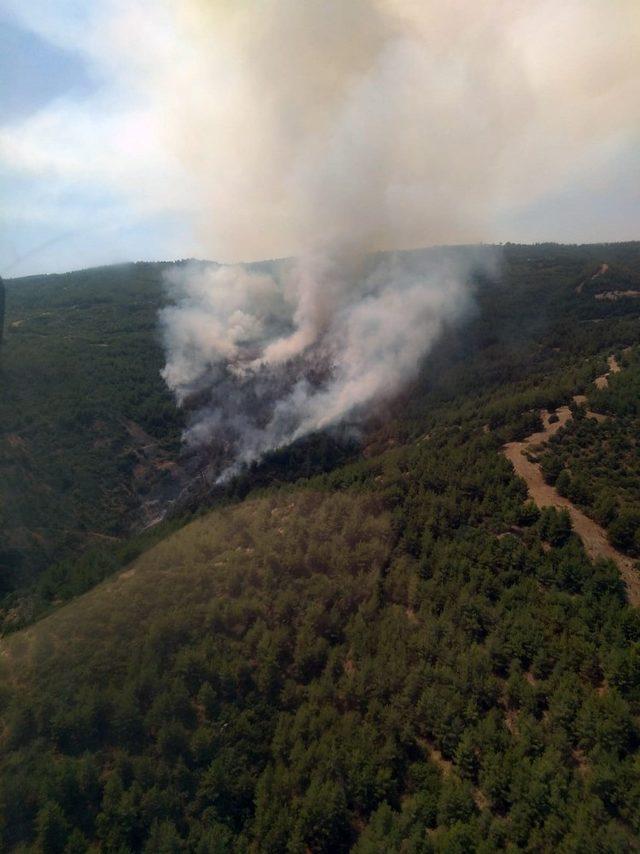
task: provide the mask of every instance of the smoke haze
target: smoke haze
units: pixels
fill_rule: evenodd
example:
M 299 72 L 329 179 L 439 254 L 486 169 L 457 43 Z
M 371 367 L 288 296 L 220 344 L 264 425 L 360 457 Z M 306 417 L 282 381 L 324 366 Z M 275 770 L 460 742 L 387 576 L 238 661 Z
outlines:
M 158 131 L 187 174 L 188 205 L 207 256 L 228 262 L 299 255 L 326 246 L 391 249 L 495 239 L 496 218 L 579 181 L 596 180 L 601 165 L 637 146 L 639 133 L 640 59 L 640 11 L 635 0 L 568 0 L 564 3 L 454 0 L 245 0 L 239 3 L 187 0 L 175 6 L 170 24 L 151 13 L 146 29 L 155 21 L 139 80 L 145 80 Z
M 234 0 L 56 0 L 5 0 L 5 8 L 25 27 L 83 61 L 88 80 L 82 93 L 70 91 L 28 114 L 0 124 L 0 171 L 14 177 L 5 214 L 17 234 L 35 222 L 41 245 L 51 231 L 86 235 L 91 222 L 113 223 L 100 240 L 100 261 L 114 260 L 118 232 L 137 245 L 140 224 L 154 253 L 175 256 L 178 235 L 185 254 L 212 258 L 230 267 L 182 266 L 169 284 L 175 303 L 162 317 L 167 350 L 166 380 L 193 416 L 186 439 L 195 444 L 221 438 L 230 460 L 250 460 L 276 445 L 356 415 L 390 394 L 412 374 L 445 323 L 456 323 L 469 310 L 471 260 L 448 261 L 441 255 L 424 255 L 421 269 L 396 254 L 375 265 L 376 252 L 431 245 L 514 239 L 616 239 L 636 237 L 640 222 L 640 9 L 637 0 Z M 239 262 L 286 257 L 296 262 L 245 268 Z
M 0 117 L 0 168 L 4 186 L 0 269 L 11 265 L 16 275 L 135 258 L 206 257 L 228 262 L 303 255 L 314 247 L 342 242 L 380 249 L 475 241 L 591 241 L 635 239 L 640 227 L 640 50 L 640 8 L 636 0 L 331 0 L 104 0 L 91 4 L 75 0 L 4 0 L 1 16 L 16 22 L 37 67 L 52 68 L 48 78 L 20 88 L 21 74 L 10 81 L 11 92 L 23 91 L 18 111 Z
M 472 267 L 471 257 L 435 255 L 428 261 L 422 261 L 417 272 L 404 258 L 391 255 L 364 263 L 332 263 L 325 258 L 277 265 L 275 274 L 253 272 L 240 266 L 189 265 L 171 273 L 170 283 L 178 302 L 163 312 L 163 323 L 169 358 L 163 375 L 181 403 L 193 395 L 198 401 L 185 437 L 190 445 L 222 442 L 231 461 L 223 477 L 236 471 L 238 464 L 252 462 L 269 450 L 363 413 L 369 404 L 388 398 L 411 376 L 445 324 L 459 319 L 470 307 L 470 291 L 466 281 Z
M 392 393 L 413 373 L 445 323 L 455 322 L 469 310 L 471 263 L 434 256 L 418 271 L 392 256 L 377 264 L 369 260 L 375 250 L 478 240 L 489 235 L 499 209 L 531 201 L 630 142 L 638 128 L 629 109 L 638 86 L 637 15 L 633 3 L 614 3 L 616 14 L 603 16 L 599 2 L 531 3 L 414 2 L 407 0 L 251 0 L 240 4 L 189 2 L 177 9 L 174 24 L 183 37 L 174 63 L 152 66 L 148 79 L 156 96 L 160 91 L 166 141 L 191 176 L 192 210 L 203 243 L 215 257 L 248 259 L 295 252 L 297 261 L 261 272 L 237 266 L 183 268 L 170 279 L 177 304 L 162 315 L 168 354 L 164 377 L 181 402 L 198 391 L 199 406 L 186 437 L 192 444 L 224 436 L 233 460 L 246 463 L 271 449 L 338 422 Z

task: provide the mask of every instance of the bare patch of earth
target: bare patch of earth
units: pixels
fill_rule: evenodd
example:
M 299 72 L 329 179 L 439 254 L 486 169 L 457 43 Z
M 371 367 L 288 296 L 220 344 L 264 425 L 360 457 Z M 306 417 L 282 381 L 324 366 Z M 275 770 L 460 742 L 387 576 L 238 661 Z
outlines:
M 613 373 L 619 373 L 621 369 L 616 359 L 615 355 L 610 355 L 608 358 L 609 371 L 595 379 L 594 383 L 597 389 L 601 390 L 607 387 L 609 375 Z
M 600 276 L 605 274 L 609 269 L 609 265 L 605 263 L 602 263 L 597 271 L 591 277 L 592 281 Z M 577 294 L 581 294 L 586 283 L 586 281 L 582 281 L 576 288 L 575 291 Z
M 618 301 L 619 299 L 630 298 L 636 298 L 640 297 L 640 290 L 614 290 L 612 291 L 606 291 L 595 294 L 595 299 L 599 301 Z

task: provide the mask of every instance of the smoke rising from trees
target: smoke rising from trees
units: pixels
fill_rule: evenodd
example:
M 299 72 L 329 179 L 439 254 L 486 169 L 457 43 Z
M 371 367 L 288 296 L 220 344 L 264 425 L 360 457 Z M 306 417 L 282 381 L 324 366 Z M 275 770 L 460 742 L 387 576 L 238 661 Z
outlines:
M 177 303 L 162 316 L 168 353 L 164 377 L 181 400 L 198 390 L 200 404 L 187 438 L 195 443 L 218 431 L 235 436 L 233 454 L 248 461 L 272 448 L 334 423 L 397 389 L 414 371 L 444 325 L 463 316 L 469 307 L 469 264 L 433 259 L 420 270 L 389 259 L 377 265 L 369 260 L 375 251 L 491 238 L 491 224 L 502 209 L 533 202 L 632 140 L 638 129 L 629 113 L 629 94 L 638 81 L 633 39 L 638 24 L 630 2 L 615 3 L 618 14 L 606 17 L 607 39 L 601 39 L 602 16 L 596 3 L 568 2 L 559 10 L 544 0 L 532 4 L 367 0 L 272 0 L 237 4 L 190 2 L 174 13 L 183 41 L 171 43 L 176 63 L 149 70 L 148 81 L 161 102 L 167 142 L 192 177 L 192 212 L 203 241 L 214 257 L 236 260 L 294 254 L 298 260 L 265 273 L 237 266 L 183 268 L 172 280 Z
M 445 323 L 456 322 L 472 303 L 467 280 L 471 267 L 469 258 L 435 257 L 420 264 L 417 272 L 402 256 L 385 256 L 383 260 L 365 259 L 362 264 L 331 263 L 321 258 L 307 270 L 308 259 L 278 266 L 275 274 L 250 271 L 241 266 L 188 265 L 172 273 L 171 284 L 178 302 L 162 313 L 168 358 L 163 375 L 182 403 L 192 396 L 199 401 L 185 438 L 193 445 L 217 439 L 226 442 L 235 463 L 254 461 L 267 451 L 362 413 L 370 403 L 390 397 L 414 372 Z

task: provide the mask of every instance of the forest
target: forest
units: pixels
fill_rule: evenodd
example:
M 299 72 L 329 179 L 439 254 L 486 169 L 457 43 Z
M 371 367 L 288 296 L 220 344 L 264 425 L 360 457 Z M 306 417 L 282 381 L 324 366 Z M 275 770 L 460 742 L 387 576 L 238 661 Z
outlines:
M 161 265 L 127 265 L 58 276 L 35 277 L 7 282 L 5 334 L 0 355 L 0 531 L 0 595 L 7 595 L 32 583 L 55 564 L 93 552 L 97 563 L 113 563 L 111 552 L 122 538 L 127 537 L 143 516 L 142 503 L 166 472 L 156 468 L 157 464 L 177 456 L 182 419 L 158 374 L 163 361 L 157 328 L 157 312 L 162 300 Z
M 640 245 L 558 246 L 503 246 L 503 267 L 496 280 L 476 282 L 477 311 L 463 329 L 448 329 L 410 387 L 371 416 L 358 441 L 335 432 L 277 452 L 244 472 L 223 491 L 204 491 L 156 529 L 140 530 L 127 469 L 111 469 L 112 496 L 129 495 L 126 524 L 98 503 L 90 528 L 115 538 L 97 551 L 87 537 L 61 544 L 6 585 L 6 614 L 21 604 L 20 620 L 7 622 L 1 643 L 0 830 L 3 850 L 25 852 L 350 852 L 623 852 L 640 850 L 640 612 L 631 606 L 615 563 L 590 560 L 565 511 L 535 506 L 504 454 L 503 445 L 538 430 L 541 410 L 572 404 L 572 417 L 547 445 L 540 462 L 546 479 L 606 528 L 611 542 L 631 557 L 638 557 L 638 398 L 640 370 L 640 299 L 598 299 L 602 265 L 629 282 L 640 272 Z M 112 342 L 130 380 L 126 394 L 113 379 L 121 368 L 97 359 L 91 393 L 81 376 L 70 387 L 65 412 L 41 412 L 37 399 L 48 383 L 32 388 L 31 420 L 14 422 L 3 435 L 4 466 L 32 466 L 7 449 L 7 431 L 46 450 L 61 447 L 56 464 L 89 472 L 82 488 L 91 491 L 89 447 L 81 432 L 67 432 L 66 417 L 103 402 L 111 426 L 135 420 L 178 466 L 181 418 L 155 378 L 161 355 L 152 324 L 162 290 L 145 265 L 113 272 L 114 309 L 107 270 L 72 282 L 75 302 L 86 289 L 85 320 L 106 336 L 111 319 L 130 299 L 139 334 Z M 48 283 L 9 282 L 2 374 L 17 395 L 20 363 L 37 345 L 10 329 L 31 298 L 34 314 Z M 91 509 L 73 489 L 59 510 L 73 520 Z M 600 390 L 593 385 L 616 353 L 622 369 Z M 10 515 L 3 517 L 3 536 L 10 545 L 21 529 Z M 41 503 L 40 530 L 55 531 L 55 514 Z M 63 359 L 65 347 L 52 334 L 52 358 Z

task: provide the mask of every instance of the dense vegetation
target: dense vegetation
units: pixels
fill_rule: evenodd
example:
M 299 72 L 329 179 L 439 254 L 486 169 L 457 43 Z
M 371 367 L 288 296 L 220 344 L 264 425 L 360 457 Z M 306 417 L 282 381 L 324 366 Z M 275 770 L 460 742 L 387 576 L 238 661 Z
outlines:
M 615 494 L 619 513 L 640 511 L 633 483 L 623 478 L 639 469 L 631 403 L 638 380 L 635 349 L 605 393 L 591 392 L 594 377 L 606 370 L 606 356 L 639 343 L 640 303 L 633 298 L 597 300 L 586 284 L 605 262 L 635 274 L 640 265 L 639 245 L 604 247 L 507 247 L 500 281 L 479 284 L 477 313 L 461 334 L 450 330 L 411 389 L 367 426 L 362 455 L 328 437 L 280 452 L 233 484 L 222 506 L 207 512 L 155 544 L 144 538 L 116 556 L 95 581 L 145 549 L 126 569 L 38 622 L 3 639 L 0 756 L 0 848 L 37 852 L 399 852 L 618 852 L 640 850 L 640 614 L 629 606 L 615 565 L 589 561 L 564 512 L 538 511 L 500 450 L 504 441 L 529 435 L 539 423 L 539 409 L 568 403 L 576 392 L 589 394 L 589 407 L 611 416 L 599 425 L 577 415 L 559 435 L 551 454 L 571 454 L 571 479 L 585 448 L 584 471 L 594 495 L 604 488 Z M 48 601 L 64 595 L 80 564 L 71 560 L 63 573 L 46 572 Z M 201 495 L 201 507 L 220 498 Z
M 628 608 L 615 567 L 591 564 L 563 520 L 548 512 L 538 519 L 491 436 L 478 439 L 443 434 L 431 440 L 344 468 L 323 479 L 205 516 L 150 551 L 121 576 L 5 643 L 7 665 L 15 686 L 5 698 L 4 845 L 34 842 L 37 850 L 83 850 L 94 840 L 105 850 L 283 851 L 400 850 L 420 851 L 497 850 L 509 843 L 540 850 L 619 850 L 640 831 L 640 774 L 637 767 L 640 615 Z
M 176 526 L 176 520 L 144 533 L 142 529 L 188 486 L 192 486 L 177 515 L 190 514 L 212 498 L 203 495 L 192 461 L 181 456 L 179 437 L 185 420 L 159 376 L 164 359 L 158 328 L 158 310 L 166 299 L 162 276 L 167 264 L 138 264 L 9 281 L 5 340 L 0 353 L 0 628 L 13 631 L 58 603 L 84 592 Z M 353 455 L 354 442 L 320 435 L 293 448 L 277 451 L 269 460 L 234 483 L 230 495 L 240 497 L 258 485 L 327 470 Z
M 161 380 L 162 352 L 157 330 L 157 312 L 162 300 L 161 265 L 129 265 L 61 276 L 36 277 L 7 282 L 7 312 L 0 364 L 0 594 L 26 583 L 51 564 L 129 534 L 134 518 L 143 518 L 141 504 L 159 480 L 169 475 L 162 465 L 178 452 L 181 418 Z

